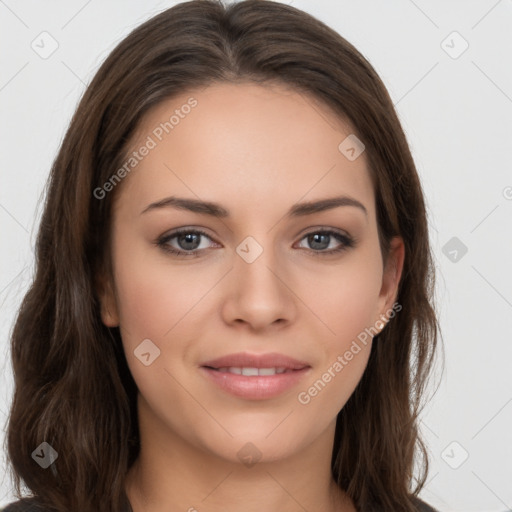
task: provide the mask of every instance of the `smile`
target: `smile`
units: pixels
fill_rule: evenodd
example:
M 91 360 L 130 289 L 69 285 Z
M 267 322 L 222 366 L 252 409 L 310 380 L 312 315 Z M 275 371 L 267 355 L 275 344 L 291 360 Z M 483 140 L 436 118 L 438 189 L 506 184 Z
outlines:
M 229 373 L 247 376 L 266 376 L 278 374 L 287 373 L 294 371 L 294 370 L 282 367 L 265 368 L 247 367 L 223 367 L 221 368 L 211 368 L 212 370 L 216 370 L 223 373 Z
M 217 369 L 205 366 L 198 368 L 208 381 L 208 383 L 213 383 L 221 390 L 231 395 L 248 400 L 262 400 L 274 398 L 299 385 L 305 376 L 310 373 L 311 367 L 305 367 L 301 369 L 287 369 L 280 367 L 261 368 L 247 367 L 222 367 Z

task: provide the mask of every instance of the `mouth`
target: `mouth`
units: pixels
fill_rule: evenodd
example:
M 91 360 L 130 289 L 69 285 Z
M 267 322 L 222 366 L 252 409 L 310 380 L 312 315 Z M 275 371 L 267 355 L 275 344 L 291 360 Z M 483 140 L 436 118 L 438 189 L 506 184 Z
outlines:
M 256 367 L 224 367 L 218 368 L 207 366 L 203 366 L 206 368 L 223 373 L 230 373 L 238 375 L 250 376 L 269 376 L 279 374 L 288 373 L 296 371 L 300 371 L 300 369 L 293 369 L 281 367 L 258 368 Z
M 232 395 L 246 399 L 261 400 L 275 397 L 296 386 L 312 368 L 308 363 L 291 358 L 282 354 L 275 353 L 258 355 L 245 353 L 240 353 L 223 357 L 203 363 L 200 367 L 202 374 L 206 376 L 209 381 L 214 383 L 222 390 Z
M 211 360 L 203 362 L 201 366 L 221 371 L 228 371 L 233 368 L 235 373 L 241 374 L 237 369 L 253 371 L 247 375 L 255 375 L 253 369 L 262 370 L 278 370 L 277 374 L 290 370 L 299 370 L 310 366 L 309 363 L 278 353 L 253 354 L 246 352 L 241 352 L 227 355 Z

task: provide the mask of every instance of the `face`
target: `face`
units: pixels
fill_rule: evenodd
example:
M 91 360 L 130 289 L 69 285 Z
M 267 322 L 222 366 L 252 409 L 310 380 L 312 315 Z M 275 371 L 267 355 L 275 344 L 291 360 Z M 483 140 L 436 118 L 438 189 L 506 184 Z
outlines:
M 277 85 L 215 84 L 159 104 L 145 116 L 132 143 L 137 161 L 118 186 L 113 212 L 111 256 L 114 274 L 102 293 L 102 320 L 106 326 L 119 326 L 128 363 L 138 387 L 140 420 L 156 431 L 206 453 L 237 463 L 241 449 L 258 451 L 263 462 L 291 456 L 329 432 L 331 444 L 336 417 L 360 381 L 370 354 L 371 338 L 392 310 L 403 263 L 403 243 L 395 238 L 386 268 L 379 247 L 374 193 L 364 152 L 354 161 L 338 148 L 352 132 L 349 126 L 312 98 Z

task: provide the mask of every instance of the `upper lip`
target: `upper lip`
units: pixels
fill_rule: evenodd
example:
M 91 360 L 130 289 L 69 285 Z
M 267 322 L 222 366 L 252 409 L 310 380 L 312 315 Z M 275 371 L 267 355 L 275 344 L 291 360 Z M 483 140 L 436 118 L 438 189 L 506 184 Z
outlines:
M 231 354 L 207 361 L 201 364 L 201 366 L 216 368 L 234 367 L 251 368 L 282 368 L 295 370 L 299 370 L 310 366 L 307 362 L 301 361 L 287 356 L 283 354 L 276 353 L 256 354 L 250 354 L 245 352 Z

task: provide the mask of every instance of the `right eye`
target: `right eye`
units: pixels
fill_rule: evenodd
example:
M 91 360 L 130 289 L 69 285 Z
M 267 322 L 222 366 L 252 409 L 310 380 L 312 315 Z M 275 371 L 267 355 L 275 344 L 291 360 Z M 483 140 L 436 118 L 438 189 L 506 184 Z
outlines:
M 188 257 L 196 257 L 200 255 L 196 253 L 209 248 L 207 247 L 200 248 L 200 242 L 202 237 L 212 240 L 208 234 L 199 229 L 181 228 L 180 229 L 160 237 L 156 242 L 159 247 L 166 252 L 174 255 Z M 174 246 L 169 242 L 175 239 L 178 247 Z

